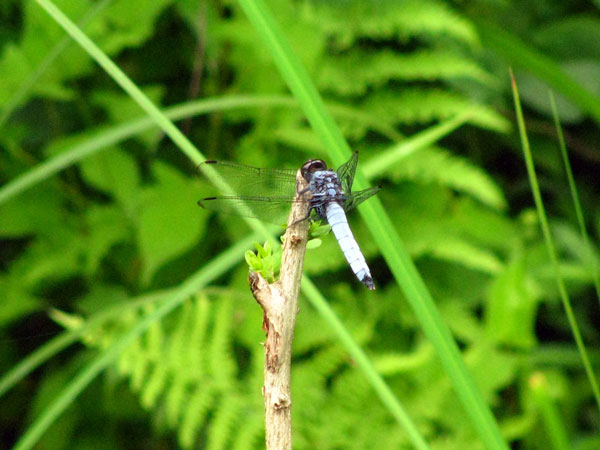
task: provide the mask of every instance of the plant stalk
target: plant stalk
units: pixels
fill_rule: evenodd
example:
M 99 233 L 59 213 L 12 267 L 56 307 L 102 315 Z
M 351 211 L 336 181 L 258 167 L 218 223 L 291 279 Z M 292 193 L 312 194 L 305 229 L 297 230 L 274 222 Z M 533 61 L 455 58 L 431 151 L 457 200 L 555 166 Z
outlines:
M 288 220 L 288 226 L 285 235 L 279 281 L 270 284 L 258 273 L 251 272 L 249 276 L 250 287 L 255 298 L 263 310 L 263 329 L 266 334 L 264 380 L 263 392 L 265 407 L 266 450 L 292 450 L 290 373 L 293 335 L 298 308 L 298 299 L 310 222 L 306 218 L 310 209 L 309 202 L 294 202 Z M 297 192 L 302 192 L 308 184 L 299 171 L 297 177 Z

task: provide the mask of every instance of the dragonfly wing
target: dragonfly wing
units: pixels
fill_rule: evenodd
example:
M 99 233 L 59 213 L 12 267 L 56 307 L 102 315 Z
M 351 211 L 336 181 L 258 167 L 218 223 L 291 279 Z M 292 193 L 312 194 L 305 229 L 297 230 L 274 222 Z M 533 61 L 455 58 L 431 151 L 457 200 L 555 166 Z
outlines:
M 345 210 L 348 211 L 358 206 L 358 205 L 377 193 L 381 188 L 381 186 L 376 186 L 363 190 L 351 193 L 346 199 L 344 207 Z
M 215 185 L 222 194 L 229 196 L 236 196 L 253 197 L 258 195 L 266 197 L 293 197 L 296 191 L 296 170 L 264 168 L 259 168 L 223 161 L 206 161 L 198 166 L 198 172 Z
M 287 220 L 292 204 L 295 200 L 294 197 L 224 196 L 218 197 L 210 197 L 202 199 L 197 203 L 203 208 L 224 214 L 254 218 L 267 222 L 279 225 L 287 224 Z
M 345 193 L 350 193 L 352 186 L 358 162 L 358 151 L 355 151 L 349 160 L 338 168 L 337 171 L 338 178 L 342 184 L 342 188 Z

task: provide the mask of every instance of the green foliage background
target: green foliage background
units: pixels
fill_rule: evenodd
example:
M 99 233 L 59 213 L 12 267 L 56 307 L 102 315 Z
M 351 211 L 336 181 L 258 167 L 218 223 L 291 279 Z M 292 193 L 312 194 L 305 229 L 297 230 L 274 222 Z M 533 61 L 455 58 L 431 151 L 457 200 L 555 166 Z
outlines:
M 267 3 L 353 148 L 359 150 L 364 176 L 384 186 L 380 198 L 462 350 L 467 365 L 508 442 L 523 449 L 600 448 L 600 415 L 573 341 L 534 209 L 514 122 L 507 64 L 515 66 L 540 180 L 576 317 L 597 369 L 599 364 L 599 304 L 592 282 L 598 254 L 580 237 L 552 122 L 547 86 L 555 89 L 585 216 L 594 241 L 598 234 L 600 83 L 600 4 L 544 0 L 447 2 L 437 0 L 390 2 L 305 0 Z M 0 320 L 0 374 L 6 374 L 61 331 L 89 324 L 76 346 L 54 356 L 9 389 L 0 381 L 1 447 L 11 447 L 78 372 L 177 293 L 186 301 L 125 348 L 114 363 L 77 398 L 36 444 L 40 449 L 119 448 L 262 448 L 263 440 L 261 312 L 248 291 L 244 252 L 257 239 L 242 220 L 210 215 L 195 204 L 212 190 L 196 174 L 195 166 L 156 127 L 137 125 L 143 112 L 34 1 L 5 0 L 0 6 Z M 307 159 L 327 155 L 287 88 L 270 55 L 236 1 L 61 0 L 55 4 L 128 74 L 150 99 L 163 107 L 198 100 L 178 116 L 180 127 L 206 157 L 268 167 L 298 167 Z M 364 223 L 354 214 L 349 220 L 372 269 L 378 290 L 370 293 L 354 279 L 332 235 L 322 237 L 323 245 L 308 252 L 305 271 L 363 349 L 432 449 L 484 448 L 449 381 Z M 380 401 L 324 317 L 302 300 L 294 344 L 293 386 L 294 448 L 411 448 L 407 435 Z M 9 191 L 19 176 L 42 167 L 38 181 L 23 191 Z M 56 174 L 40 164 L 59 155 L 77 155 Z M 211 285 L 191 289 L 206 272 Z M 425 139 L 441 124 L 449 126 L 433 139 Z

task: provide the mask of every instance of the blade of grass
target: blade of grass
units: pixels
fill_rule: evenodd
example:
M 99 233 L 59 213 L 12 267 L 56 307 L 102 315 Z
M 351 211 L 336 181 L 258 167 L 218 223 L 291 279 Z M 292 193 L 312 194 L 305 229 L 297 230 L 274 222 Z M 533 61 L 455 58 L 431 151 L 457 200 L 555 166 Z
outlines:
M 568 180 L 572 199 L 574 206 L 577 220 L 585 247 L 591 252 L 591 247 L 589 237 L 586 226 L 577 189 L 573 175 L 560 122 L 555 98 L 553 92 L 549 91 L 551 106 L 556 129 L 559 142 L 559 146 L 563 163 Z M 600 303 L 600 282 L 598 272 L 597 258 L 590 254 L 591 270 L 597 297 Z
M 574 315 L 570 301 L 559 266 L 558 258 L 555 246 L 550 230 L 536 174 L 521 107 L 518 89 L 511 69 L 510 71 L 511 83 L 518 126 L 529 179 L 544 238 L 554 270 L 557 284 L 562 303 L 578 349 L 599 410 L 600 408 L 600 392 L 595 374 L 590 363 L 586 348 Z
M 173 290 L 172 294 L 154 311 L 145 317 L 115 343 L 104 351 L 91 363 L 81 370 L 57 397 L 41 414 L 18 441 L 12 450 L 27 450 L 33 448 L 42 435 L 93 379 L 116 360 L 120 353 L 137 338 L 143 334 L 153 323 L 161 319 L 213 280 L 219 277 L 234 264 L 241 260 L 245 250 L 251 246 L 256 237 L 253 235 L 248 238 L 244 239 L 213 259 L 203 268 L 187 280 L 179 287 Z
M 110 59 L 92 42 L 49 0 L 35 0 L 46 10 L 122 87 L 152 118 L 192 161 L 197 163 L 205 158 L 202 155 L 172 123 L 160 111 Z M 43 431 L 64 409 L 68 403 L 62 400 L 64 398 L 70 401 L 78 394 L 86 383 L 82 383 L 81 387 L 73 387 L 57 402 L 50 406 L 45 415 L 34 425 L 34 429 L 28 430 L 27 435 L 35 434 L 36 438 L 28 438 L 29 442 L 37 440 Z M 252 220 L 247 221 L 251 228 L 268 239 L 272 239 L 266 228 L 261 224 Z M 102 364 L 95 366 L 94 371 L 103 369 L 110 361 L 104 359 Z M 89 376 L 85 371 L 80 377 L 84 382 Z M 127 345 L 122 345 L 115 353 L 119 352 Z
M 97 130 L 86 140 L 37 165 L 0 188 L 0 205 L 22 192 L 47 179 L 64 169 L 102 150 L 132 137 L 142 132 L 157 126 L 156 121 L 150 117 L 145 117 L 103 130 Z M 167 118 L 174 121 L 195 115 L 208 114 L 213 112 L 258 107 L 278 107 L 299 108 L 298 104 L 292 97 L 284 96 L 267 95 L 263 96 L 230 96 L 209 98 L 173 106 L 162 111 Z M 376 120 L 365 114 L 342 105 L 329 104 L 330 111 L 338 116 L 364 124 L 393 140 L 397 139 L 398 135 L 391 126 Z
M 26 97 L 28 93 L 40 79 L 47 70 L 66 49 L 72 41 L 68 36 L 65 36 L 47 53 L 45 57 L 37 67 L 23 82 L 14 92 L 5 104 L 0 114 L 0 128 L 2 128 L 10 117 L 16 108 L 18 108 Z M 94 3 L 78 23 L 80 28 L 84 28 L 94 18 L 107 6 L 114 0 L 104 0 L 97 3 Z
M 580 108 L 588 113 L 600 124 L 600 98 L 585 88 L 577 81 L 565 72 L 558 63 L 543 54 L 536 49 L 528 45 L 517 37 L 503 30 L 492 23 L 479 21 L 478 26 L 478 32 L 485 46 L 497 52 L 512 66 L 523 68 L 544 81 L 551 87 L 569 99 Z
M 411 305 L 422 326 L 425 333 L 434 346 L 458 396 L 470 417 L 475 428 L 488 448 L 501 449 L 508 449 L 490 410 L 484 402 L 474 381 L 461 358 L 460 352 L 447 326 L 443 321 L 428 290 L 404 247 L 391 221 L 379 200 L 375 198 L 360 205 L 359 210 L 398 284 Z M 238 0 L 256 31 L 266 44 L 283 78 L 302 106 L 307 118 L 329 152 L 331 158 L 337 166 L 349 158 L 351 151 L 339 128 L 325 108 L 322 100 L 304 68 L 294 53 L 272 15 L 262 0 Z M 366 179 L 359 169 L 354 182 L 358 191 L 367 187 Z

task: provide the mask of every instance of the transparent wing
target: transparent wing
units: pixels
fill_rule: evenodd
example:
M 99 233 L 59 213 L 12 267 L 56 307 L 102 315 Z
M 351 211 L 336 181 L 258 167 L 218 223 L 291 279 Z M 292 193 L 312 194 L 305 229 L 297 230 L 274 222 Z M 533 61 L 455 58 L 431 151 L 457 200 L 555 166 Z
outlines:
M 222 196 L 220 197 L 211 197 L 202 199 L 197 203 L 203 208 L 228 215 L 240 216 L 254 218 L 267 222 L 279 225 L 285 225 L 293 202 L 295 201 L 294 197 L 230 196 Z
M 358 162 L 358 153 L 359 152 L 355 151 L 349 160 L 338 168 L 337 171 L 338 178 L 342 185 L 343 191 L 350 194 Z
M 374 195 L 381 189 L 381 186 L 375 186 L 370 188 L 352 193 L 351 195 L 347 196 L 344 207 L 345 210 L 348 211 L 358 206 L 358 205 Z
M 250 197 L 254 198 L 260 197 L 293 197 L 296 191 L 296 170 L 290 169 L 257 168 L 240 164 L 222 161 L 206 161 L 198 166 L 199 173 L 215 184 L 220 192 L 225 195 Z

